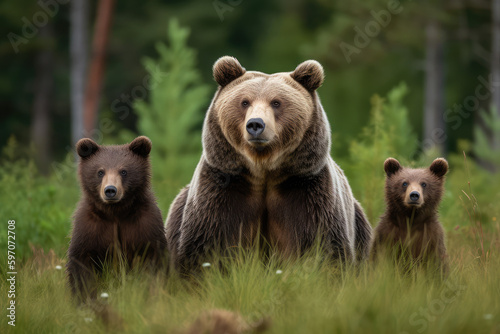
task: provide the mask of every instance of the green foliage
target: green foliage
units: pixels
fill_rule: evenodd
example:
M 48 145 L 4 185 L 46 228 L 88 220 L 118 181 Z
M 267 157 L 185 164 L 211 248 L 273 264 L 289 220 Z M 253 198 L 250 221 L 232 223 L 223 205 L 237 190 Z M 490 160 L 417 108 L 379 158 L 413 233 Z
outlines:
M 384 181 L 383 163 L 387 157 L 393 157 L 399 160 L 403 164 L 407 164 L 415 153 L 418 142 L 409 122 L 407 108 L 401 103 L 408 91 L 406 84 L 402 83 L 389 92 L 386 99 L 374 95 L 371 100 L 372 105 L 370 123 L 363 131 L 358 140 L 351 143 L 350 150 L 350 160 L 348 164 L 349 168 L 346 172 L 348 176 L 356 197 L 360 200 L 371 222 L 375 222 L 383 210 L 383 197 Z
M 78 189 L 75 176 L 71 175 L 61 183 L 56 177 L 46 178 L 40 175 L 32 161 L 18 154 L 20 149 L 15 139 L 11 138 L 8 145 L 4 150 L 0 166 L 0 182 L 1 186 L 0 197 L 0 216 L 6 229 L 0 238 L 0 248 L 7 250 L 6 224 L 7 220 L 16 220 L 16 258 L 20 260 L 31 255 L 29 244 L 48 249 L 54 249 L 60 255 L 64 254 L 69 240 L 67 236 L 70 230 L 71 222 L 71 215 L 78 198 Z
M 496 204 L 500 202 L 500 178 L 481 167 L 477 162 L 470 158 L 470 149 L 471 145 L 466 141 L 461 141 L 458 148 L 462 150 L 462 154 L 450 154 L 448 160 L 450 167 L 450 171 L 447 176 L 446 189 L 443 202 L 441 206 L 440 215 L 441 222 L 449 231 L 453 228 L 475 228 L 480 224 L 486 227 L 494 225 L 500 218 L 500 207 Z
M 151 156 L 161 159 L 171 159 L 189 152 L 199 153 L 201 146 L 201 138 L 199 129 L 203 118 L 203 111 L 207 106 L 209 89 L 207 85 L 201 83 L 200 75 L 196 67 L 196 54 L 194 50 L 187 47 L 186 43 L 189 35 L 189 30 L 179 26 L 176 20 L 172 20 L 169 25 L 168 33 L 169 45 L 160 42 L 155 46 L 160 57 L 157 61 L 148 57 L 144 59 L 143 64 L 151 77 L 152 89 L 149 103 L 142 100 L 137 101 L 134 105 L 138 118 L 137 126 L 140 133 L 147 134 L 156 146 Z
M 490 163 L 494 166 L 494 168 L 500 169 L 500 115 L 492 105 L 489 112 L 483 110 L 479 113 L 488 132 L 490 132 L 491 140 L 482 128 L 477 124 L 474 129 L 475 139 L 473 150 L 475 154 L 481 159 Z
M 143 63 L 150 76 L 151 92 L 149 101 L 139 100 L 133 104 L 138 117 L 137 125 L 139 134 L 147 135 L 153 142 L 153 148 L 151 154 L 154 178 L 159 187 L 156 188 L 163 197 L 161 202 L 164 212 L 180 188 L 189 182 L 197 162 L 201 154 L 201 128 L 204 112 L 208 105 L 209 99 L 209 86 L 202 83 L 199 72 L 196 68 L 196 52 L 186 45 L 189 34 L 189 29 L 180 27 L 176 20 L 172 20 L 169 24 L 168 33 L 168 45 L 162 42 L 157 43 L 156 48 L 160 59 L 145 58 Z

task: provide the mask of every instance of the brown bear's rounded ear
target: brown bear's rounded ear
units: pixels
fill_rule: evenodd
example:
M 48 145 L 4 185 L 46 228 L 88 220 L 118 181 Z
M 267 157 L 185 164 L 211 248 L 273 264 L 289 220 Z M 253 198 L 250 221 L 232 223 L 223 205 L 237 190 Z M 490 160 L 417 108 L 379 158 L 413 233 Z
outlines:
M 324 79 L 324 73 L 323 68 L 320 63 L 314 60 L 307 60 L 298 65 L 294 71 L 290 74 L 292 78 L 298 82 L 309 91 L 314 91 L 319 88 L 322 84 Z
M 227 85 L 234 80 L 242 76 L 246 71 L 240 64 L 236 58 L 229 56 L 223 56 L 216 61 L 213 67 L 213 75 L 216 82 L 222 87 Z
M 142 157 L 146 157 L 148 156 L 150 152 L 152 147 L 152 143 L 150 139 L 144 136 L 140 136 L 135 139 L 129 144 L 129 149 L 134 153 Z
M 78 155 L 83 159 L 89 158 L 99 150 L 99 145 L 91 139 L 89 138 L 83 138 L 78 141 L 76 145 L 76 150 Z
M 447 161 L 443 158 L 438 158 L 434 160 L 429 169 L 434 174 L 439 177 L 443 177 L 447 172 L 448 170 L 448 165 Z
M 386 173 L 387 176 L 389 177 L 399 171 L 402 167 L 398 161 L 399 160 L 397 160 L 393 158 L 389 158 L 385 160 L 384 165 L 384 169 Z

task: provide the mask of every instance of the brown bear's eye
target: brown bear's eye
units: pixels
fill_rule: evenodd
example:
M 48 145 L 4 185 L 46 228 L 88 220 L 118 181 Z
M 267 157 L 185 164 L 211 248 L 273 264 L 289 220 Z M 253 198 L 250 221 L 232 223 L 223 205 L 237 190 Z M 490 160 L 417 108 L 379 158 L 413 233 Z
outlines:
M 271 102 L 272 107 L 277 108 L 281 106 L 279 105 L 281 105 L 279 101 L 275 100 Z
M 119 173 L 123 176 L 126 176 L 127 175 L 127 171 L 125 170 L 123 170 Z
M 421 185 L 424 189 L 427 185 L 425 182 L 421 184 Z
M 103 177 L 104 175 L 104 171 L 100 170 L 102 171 L 98 171 L 98 173 L 97 173 L 99 177 Z
M 408 183 L 407 182 L 403 182 L 403 187 L 405 187 L 405 189 L 408 185 Z
M 250 104 L 248 100 L 243 100 L 241 104 L 243 107 L 248 107 Z

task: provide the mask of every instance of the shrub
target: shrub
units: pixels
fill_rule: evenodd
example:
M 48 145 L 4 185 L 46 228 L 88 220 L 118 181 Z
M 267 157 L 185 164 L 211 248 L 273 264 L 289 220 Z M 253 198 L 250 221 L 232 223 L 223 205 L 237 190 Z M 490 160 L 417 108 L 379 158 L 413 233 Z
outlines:
M 365 127 L 358 140 L 352 142 L 350 148 L 350 157 L 347 172 L 356 197 L 360 200 L 371 222 L 375 222 L 383 210 L 384 189 L 385 175 L 383 171 L 383 163 L 387 157 L 394 157 L 404 164 L 408 164 L 416 149 L 417 141 L 408 120 L 408 112 L 402 101 L 408 90 L 406 84 L 402 83 L 390 91 L 385 99 L 375 94 L 371 99 L 372 110 L 369 125 Z

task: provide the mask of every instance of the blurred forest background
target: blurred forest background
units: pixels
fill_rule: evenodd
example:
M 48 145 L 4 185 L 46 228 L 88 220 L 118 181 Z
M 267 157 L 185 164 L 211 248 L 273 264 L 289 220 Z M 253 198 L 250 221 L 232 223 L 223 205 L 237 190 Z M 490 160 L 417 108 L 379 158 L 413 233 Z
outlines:
M 212 78 L 212 64 L 222 55 L 234 55 L 246 69 L 267 72 L 291 71 L 303 60 L 316 59 L 324 65 L 326 76 L 325 84 L 318 91 L 332 126 L 333 140 L 332 155 L 348 175 L 354 190 L 374 225 L 383 209 L 383 162 L 388 155 L 414 166 L 425 166 L 438 156 L 448 157 L 452 167 L 442 208 L 443 220 L 448 231 L 467 225 L 474 229 L 477 223 L 491 224 L 499 218 L 500 184 L 498 173 L 500 157 L 500 0 L 386 1 L 378 0 L 360 1 L 292 0 L 252 1 L 248 0 L 172 1 L 150 0 L 140 4 L 136 1 L 19 0 L 0 4 L 0 26 L 4 36 L 0 43 L 0 57 L 3 68 L 0 72 L 0 145 L 2 149 L 0 167 L 1 201 L 0 218 L 16 219 L 24 245 L 18 245 L 21 255 L 29 251 L 28 242 L 64 253 L 73 209 L 79 197 L 73 144 L 81 137 L 91 137 L 102 144 L 123 144 L 138 135 L 147 135 L 153 142 L 154 189 L 165 217 L 173 197 L 190 179 L 201 152 L 201 130 L 204 114 L 217 87 Z

